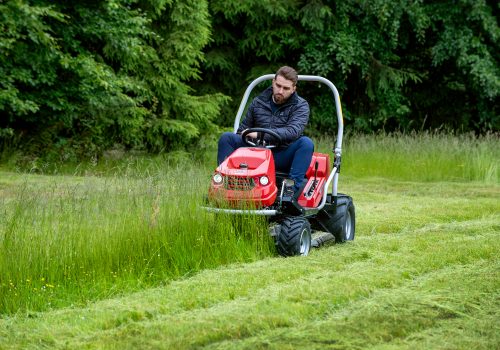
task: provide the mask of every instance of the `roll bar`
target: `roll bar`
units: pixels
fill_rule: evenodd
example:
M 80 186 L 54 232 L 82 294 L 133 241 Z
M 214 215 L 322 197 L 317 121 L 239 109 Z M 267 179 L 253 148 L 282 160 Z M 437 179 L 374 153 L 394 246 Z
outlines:
M 335 159 L 337 160 L 327 181 L 324 188 L 323 198 L 318 210 L 322 209 L 326 202 L 327 194 L 326 190 L 332 181 L 333 179 L 332 190 L 332 196 L 336 197 L 337 195 L 338 173 L 342 151 L 343 125 L 343 117 L 339 94 L 337 89 L 333 83 L 327 79 L 319 76 L 307 75 L 298 75 L 298 81 L 304 81 L 319 82 L 325 84 L 331 89 L 335 103 L 337 123 L 338 125 L 337 136 L 334 151 Z M 268 74 L 259 77 L 251 82 L 245 92 L 236 115 L 234 125 L 234 132 L 237 132 L 240 122 L 241 117 L 244 111 L 250 95 L 255 86 L 264 81 L 275 79 L 275 74 Z
M 334 99 L 336 108 L 336 114 L 338 125 L 337 137 L 334 151 L 335 153 L 340 152 L 341 154 L 341 149 L 343 133 L 343 118 L 342 111 L 339 94 L 337 89 L 333 83 L 327 79 L 319 76 L 307 75 L 298 75 L 298 81 L 307 81 L 324 83 L 326 85 L 330 88 L 333 94 Z M 249 98 L 250 94 L 256 85 L 264 81 L 274 79 L 275 74 L 268 74 L 259 77 L 253 81 L 247 88 L 245 92 L 239 107 L 237 114 L 235 118 L 234 127 L 234 132 L 236 133 L 238 129 L 240 122 L 241 117 L 243 113 Z

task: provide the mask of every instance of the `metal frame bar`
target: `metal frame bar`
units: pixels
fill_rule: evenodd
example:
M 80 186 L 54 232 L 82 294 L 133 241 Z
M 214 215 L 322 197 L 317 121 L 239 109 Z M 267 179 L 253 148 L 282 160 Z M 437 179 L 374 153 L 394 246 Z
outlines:
M 301 81 L 320 82 L 326 85 L 331 89 L 335 103 L 336 109 L 336 115 L 338 124 L 337 137 L 334 152 L 335 157 L 341 157 L 342 151 L 343 127 L 343 118 L 340 97 L 337 89 L 331 81 L 323 77 L 310 75 L 298 75 L 298 80 Z M 253 89 L 260 83 L 267 80 L 271 80 L 275 78 L 275 74 L 268 74 L 259 77 L 251 82 L 251 84 L 247 87 L 239 107 L 234 124 L 234 132 L 237 132 L 241 119 L 250 95 Z M 323 208 L 326 202 L 328 189 L 329 185 L 332 184 L 332 196 L 337 197 L 338 175 L 338 171 L 337 167 L 334 167 L 328 179 L 325 183 L 322 201 L 317 209 L 319 210 Z M 274 210 L 268 210 L 273 212 L 273 214 L 259 214 L 262 215 L 274 215 L 276 211 Z M 259 210 L 261 212 L 267 210 Z
M 231 214 L 239 214 L 243 215 L 247 214 L 256 215 L 269 216 L 273 216 L 277 214 L 278 212 L 277 210 L 267 209 L 254 210 L 248 209 L 233 209 L 221 208 L 205 207 L 201 207 L 204 209 L 208 211 L 209 212 L 224 213 Z

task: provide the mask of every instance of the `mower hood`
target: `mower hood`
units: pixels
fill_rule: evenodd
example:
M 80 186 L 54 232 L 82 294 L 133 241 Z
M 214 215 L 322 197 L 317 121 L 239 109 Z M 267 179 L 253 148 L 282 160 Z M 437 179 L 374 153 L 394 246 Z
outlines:
M 244 147 L 236 150 L 223 162 L 217 167 L 210 187 L 209 198 L 233 204 L 237 202 L 246 206 L 257 207 L 266 207 L 272 205 L 276 199 L 277 193 L 275 174 L 275 167 L 272 153 L 269 149 Z

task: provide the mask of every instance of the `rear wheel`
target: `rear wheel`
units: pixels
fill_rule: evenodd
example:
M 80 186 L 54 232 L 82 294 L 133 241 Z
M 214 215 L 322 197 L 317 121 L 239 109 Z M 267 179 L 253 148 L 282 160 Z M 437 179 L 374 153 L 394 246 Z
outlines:
M 354 240 L 355 234 L 355 209 L 352 200 L 348 197 L 339 198 L 339 200 L 337 207 L 337 215 L 340 216 L 340 220 L 337 223 L 337 225 L 333 232 L 335 237 L 336 242 L 341 243 Z
M 302 217 L 286 217 L 281 223 L 280 231 L 276 239 L 276 244 L 278 253 L 283 256 L 288 256 L 301 255 L 305 256 L 309 253 L 311 245 L 311 229 L 309 221 Z

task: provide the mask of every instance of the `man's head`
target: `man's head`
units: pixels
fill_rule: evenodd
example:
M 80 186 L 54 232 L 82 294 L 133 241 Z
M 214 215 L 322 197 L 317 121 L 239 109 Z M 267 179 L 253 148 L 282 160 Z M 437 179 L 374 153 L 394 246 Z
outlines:
M 296 90 L 296 85 L 298 78 L 297 72 L 293 68 L 286 66 L 282 66 L 276 73 L 275 77 L 272 82 L 273 92 L 273 99 L 276 104 L 281 104 L 285 102 Z

